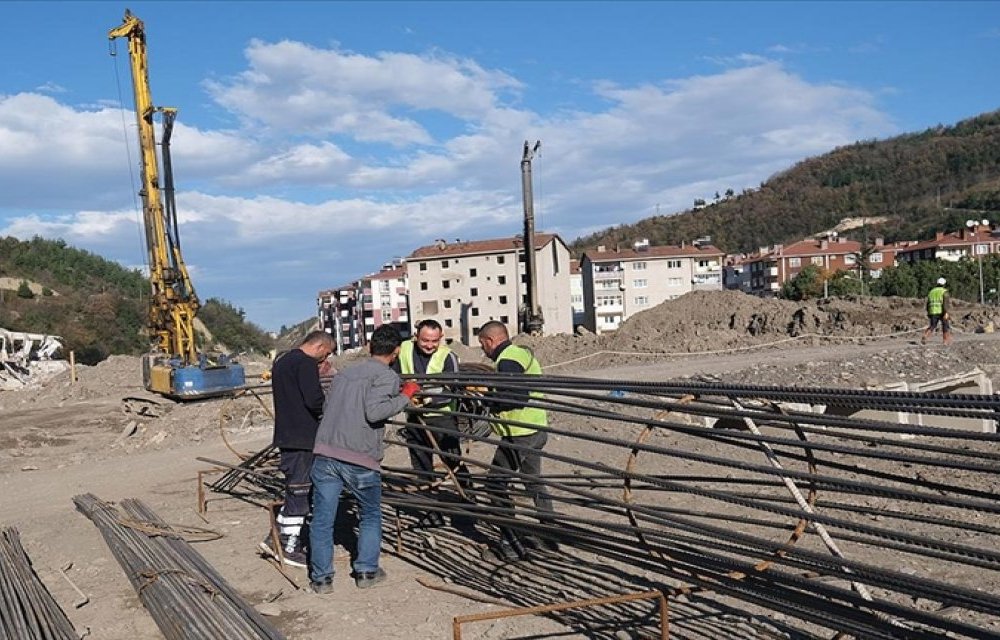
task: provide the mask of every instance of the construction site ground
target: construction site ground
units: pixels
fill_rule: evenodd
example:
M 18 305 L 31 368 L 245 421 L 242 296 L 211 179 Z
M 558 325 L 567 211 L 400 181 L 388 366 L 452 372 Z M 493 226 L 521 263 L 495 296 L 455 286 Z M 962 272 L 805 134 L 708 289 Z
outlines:
M 79 367 L 73 384 L 68 370 L 20 390 L 0 391 L 0 490 L 3 496 L 0 525 L 17 527 L 37 572 L 82 635 L 111 640 L 162 637 L 104 542 L 96 526 L 73 509 L 72 496 L 88 492 L 110 502 L 139 497 L 169 523 L 213 529 L 223 537 L 194 546 L 241 593 L 290 638 L 415 639 L 452 637 L 452 616 L 499 610 L 507 606 L 550 603 L 656 588 L 664 584 L 655 573 L 635 573 L 570 548 L 531 562 L 506 565 L 481 560 L 478 542 L 450 528 L 430 531 L 408 530 L 403 537 L 405 554 L 396 554 L 393 519 L 386 518 L 382 560 L 390 578 L 371 591 L 355 589 L 343 549 L 339 548 L 334 594 L 321 596 L 296 588 L 257 552 L 268 522 L 264 509 L 226 496 L 211 496 L 206 515 L 199 515 L 196 503 L 196 473 L 210 466 L 196 457 L 232 462 L 269 444 L 271 424 L 255 397 L 177 404 L 150 396 L 141 389 L 139 358 L 116 356 L 94 367 Z M 884 299 L 837 300 L 819 304 L 757 299 L 739 293 L 692 294 L 637 315 L 615 334 L 526 339 L 549 373 L 629 380 L 665 380 L 692 377 L 742 383 L 809 386 L 876 387 L 895 382 L 928 380 L 979 368 L 1000 385 L 1000 334 L 990 332 L 999 315 L 995 308 L 956 304 L 954 344 L 943 347 L 937 334 L 927 346 L 919 343 L 919 330 L 925 324 L 920 301 Z M 707 595 L 670 603 L 673 616 L 698 622 L 671 626 L 671 638 L 770 638 L 781 623 L 746 605 Z M 638 638 L 627 619 L 586 635 L 569 629 L 561 616 L 527 616 L 466 625 L 464 639 L 597 637 Z M 554 436 L 547 448 L 577 458 L 602 459 L 601 445 Z M 386 463 L 404 467 L 407 452 L 391 445 Z M 81 598 L 59 572 L 71 564 L 65 575 L 90 598 L 84 606 L 73 607 Z M 562 426 L 584 429 L 609 427 L 560 417 Z M 470 455 L 487 461 L 492 448 L 479 442 Z M 986 572 L 980 588 L 998 592 L 995 574 Z M 300 588 L 307 584 L 305 570 L 286 570 Z M 481 359 L 476 350 L 456 347 L 466 361 Z M 417 580 L 451 589 L 441 592 Z

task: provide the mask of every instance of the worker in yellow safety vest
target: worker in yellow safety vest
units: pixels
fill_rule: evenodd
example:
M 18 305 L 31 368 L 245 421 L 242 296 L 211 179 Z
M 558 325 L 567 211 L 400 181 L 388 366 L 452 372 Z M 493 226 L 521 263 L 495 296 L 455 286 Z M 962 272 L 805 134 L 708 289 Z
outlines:
M 951 331 L 948 310 L 949 293 L 945 287 L 946 279 L 942 277 L 937 279 L 937 285 L 929 291 L 926 305 L 929 325 L 924 331 L 921 342 L 926 343 L 927 339 L 936 329 L 939 323 L 941 324 L 943 344 L 949 344 L 951 340 Z
M 542 393 L 525 389 L 495 391 L 490 393 L 487 403 L 497 420 L 491 423 L 493 430 L 501 439 L 492 461 L 487 477 L 492 503 L 508 511 L 508 517 L 513 517 L 514 504 L 509 495 L 511 481 L 516 479 L 524 484 L 526 492 L 533 500 L 539 520 L 544 524 L 552 523 L 554 515 L 553 503 L 546 487 L 540 482 L 542 458 L 541 452 L 547 441 L 547 412 L 543 409 L 530 405 L 531 401 L 543 397 Z M 478 338 L 484 354 L 494 362 L 496 373 L 528 375 L 542 375 L 542 366 L 530 350 L 512 343 L 505 325 L 497 321 L 489 321 L 479 329 Z M 548 551 L 558 550 L 558 543 L 550 536 L 521 536 L 510 528 L 501 526 L 501 541 L 494 553 L 503 560 L 523 559 L 528 556 L 524 547 Z M 511 471 L 523 474 L 514 477 Z
M 406 415 L 407 426 L 403 428 L 401 433 L 408 446 L 411 466 L 416 472 L 421 483 L 428 483 L 436 478 L 432 451 L 435 447 L 440 450 L 442 461 L 452 470 L 463 485 L 467 485 L 469 472 L 457 457 L 461 455 L 460 441 L 457 420 L 453 414 L 457 402 L 453 399 L 434 396 L 434 389 L 425 383 L 422 387 L 423 411 L 408 411 Z M 402 375 L 450 373 L 458 373 L 459 363 L 457 355 L 442 341 L 443 329 L 438 321 L 426 318 L 416 325 L 416 331 L 413 339 L 403 343 L 395 368 Z M 426 512 L 418 524 L 427 527 L 437 527 L 445 524 L 443 516 L 436 512 Z

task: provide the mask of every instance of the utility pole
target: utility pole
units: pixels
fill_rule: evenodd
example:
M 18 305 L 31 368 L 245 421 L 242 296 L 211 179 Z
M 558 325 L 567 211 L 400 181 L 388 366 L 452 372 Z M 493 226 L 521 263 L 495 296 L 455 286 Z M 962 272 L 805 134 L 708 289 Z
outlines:
M 524 143 L 521 165 L 524 223 L 525 272 L 527 276 L 527 292 L 528 302 L 522 318 L 522 331 L 531 334 L 540 334 L 543 326 L 543 318 L 538 302 L 538 284 L 535 249 L 535 239 L 531 163 L 533 156 L 540 148 L 541 142 L 537 140 L 533 148 L 526 139 Z

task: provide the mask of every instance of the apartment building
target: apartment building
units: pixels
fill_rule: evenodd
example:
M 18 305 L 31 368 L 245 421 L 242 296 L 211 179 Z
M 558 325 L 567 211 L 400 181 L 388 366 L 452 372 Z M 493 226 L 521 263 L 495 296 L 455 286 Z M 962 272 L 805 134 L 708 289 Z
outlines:
M 792 279 L 805 267 L 813 265 L 829 273 L 844 271 L 858 273 L 861 268 L 858 261 L 862 248 L 862 243 L 842 237 L 804 239 L 787 246 L 779 244 L 770 249 L 760 248 L 757 253 L 732 258 L 732 264 L 726 268 L 726 281 L 746 292 L 758 295 L 778 295 L 784 283 Z M 882 238 L 875 238 L 874 251 L 867 257 L 869 276 L 875 278 L 881 277 L 882 268 L 894 266 L 898 252 L 906 247 L 907 243 L 885 244 Z
M 899 250 L 897 258 L 898 262 L 914 263 L 923 260 L 934 260 L 957 261 L 964 258 L 976 258 L 987 255 L 1000 253 L 1000 229 L 993 230 L 988 223 L 984 225 L 981 220 L 960 231 L 947 233 L 938 231 L 934 239 L 911 244 Z
M 418 248 L 406 260 L 406 270 L 409 287 L 411 316 L 415 322 L 428 318 L 436 319 L 443 325 L 445 340 L 474 345 L 477 329 L 487 321 L 496 320 L 505 324 L 513 336 L 519 330 L 519 311 L 527 302 L 523 239 L 519 236 L 499 239 L 448 242 L 440 240 L 431 245 Z M 544 321 L 543 334 L 571 333 L 573 328 L 570 295 L 569 251 L 561 238 L 553 234 L 535 234 L 535 257 L 538 282 L 538 299 Z
M 584 299 L 584 326 L 597 334 L 617 329 L 623 321 L 632 315 L 689 292 L 700 290 L 721 290 L 724 253 L 704 240 L 691 244 L 684 243 L 680 246 L 652 246 L 644 239 L 634 244 L 632 249 L 611 251 L 602 245 L 581 255 L 581 268 Z
M 366 345 L 364 323 L 358 301 L 362 298 L 358 282 L 353 282 L 319 292 L 317 296 L 318 317 L 320 329 L 334 336 L 337 354 Z
M 570 298 L 572 313 L 572 325 L 574 329 L 584 324 L 585 320 L 583 282 L 582 272 L 579 260 L 573 259 L 570 262 Z
M 393 324 L 405 338 L 411 335 L 405 270 L 402 261 L 385 263 L 380 271 L 344 285 L 318 292 L 317 303 L 320 328 L 334 336 L 338 354 L 367 345 L 375 329 L 384 324 Z

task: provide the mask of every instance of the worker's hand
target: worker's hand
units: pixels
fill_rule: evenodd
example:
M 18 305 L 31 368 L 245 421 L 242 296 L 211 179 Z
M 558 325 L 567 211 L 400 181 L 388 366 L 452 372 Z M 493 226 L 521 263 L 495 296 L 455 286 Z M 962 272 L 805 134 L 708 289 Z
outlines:
M 402 384 L 400 392 L 412 400 L 413 396 L 421 391 L 420 385 L 415 382 L 411 380 L 405 382 Z
M 944 313 L 943 315 L 942 313 L 942 318 L 944 321 L 948 321 L 950 318 L 950 317 L 948 313 Z
M 465 388 L 466 392 L 483 395 L 488 392 L 488 388 L 484 386 L 467 386 Z

